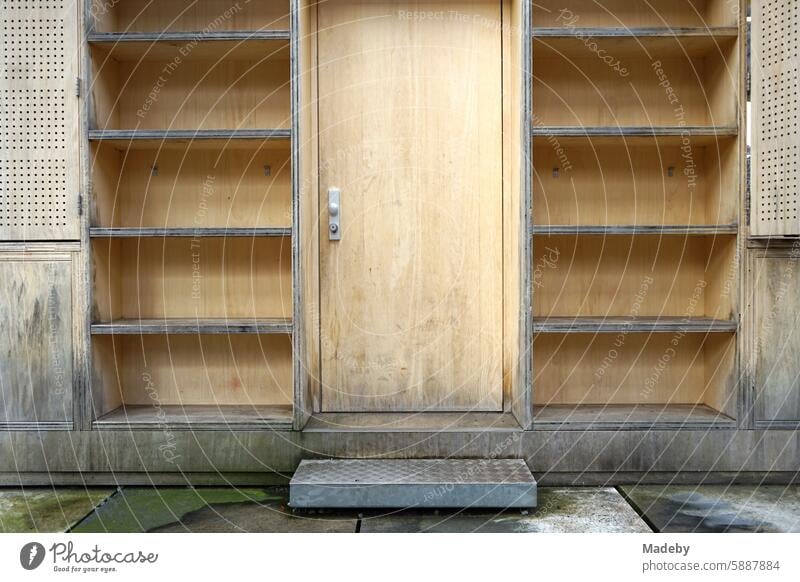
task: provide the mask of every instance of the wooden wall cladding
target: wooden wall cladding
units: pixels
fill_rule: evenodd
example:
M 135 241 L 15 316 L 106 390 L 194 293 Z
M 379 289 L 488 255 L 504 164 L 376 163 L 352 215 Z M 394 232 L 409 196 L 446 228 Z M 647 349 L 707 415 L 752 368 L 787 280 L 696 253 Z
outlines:
M 749 350 L 755 403 L 754 409 L 756 426 L 780 427 L 784 426 L 795 427 L 800 426 L 800 313 L 797 308 L 800 298 L 800 251 L 796 245 L 789 249 L 772 250 L 759 252 L 751 261 L 750 278 L 753 284 L 750 317 L 752 326 Z
M 0 213 L 0 240 L 75 240 L 79 238 L 78 150 L 79 114 L 76 86 L 78 71 L 78 8 L 75 0 L 4 0 L 0 5 L 0 35 L 3 39 L 3 64 L 0 68 Z
M 800 219 L 798 198 L 800 194 L 800 138 L 798 134 L 798 114 L 800 110 L 800 72 L 800 4 L 794 0 L 762 0 L 753 4 L 752 83 L 753 113 L 753 155 L 752 159 L 753 177 L 753 207 L 751 221 L 751 234 L 755 236 L 773 236 L 800 235 Z
M 0 327 L 0 428 L 71 428 L 73 416 L 72 397 L 73 375 L 72 258 L 70 253 L 11 253 L 0 254 L 0 318 L 3 323 Z

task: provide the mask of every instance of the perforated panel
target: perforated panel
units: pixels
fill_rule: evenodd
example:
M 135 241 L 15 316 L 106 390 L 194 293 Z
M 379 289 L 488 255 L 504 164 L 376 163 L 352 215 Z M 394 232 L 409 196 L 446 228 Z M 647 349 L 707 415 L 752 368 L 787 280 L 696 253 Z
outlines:
M 75 93 L 78 66 L 77 5 L 76 0 L 0 0 L 0 36 L 2 43 L 0 74 L 0 240 L 66 240 L 79 238 L 78 205 L 78 98 Z
M 758 236 L 800 235 L 799 191 L 798 174 L 800 170 L 800 136 L 798 132 L 800 108 L 800 77 L 797 72 L 800 65 L 800 3 L 796 0 L 763 0 L 753 4 L 752 65 L 753 82 L 752 89 L 754 109 L 753 171 L 751 233 Z

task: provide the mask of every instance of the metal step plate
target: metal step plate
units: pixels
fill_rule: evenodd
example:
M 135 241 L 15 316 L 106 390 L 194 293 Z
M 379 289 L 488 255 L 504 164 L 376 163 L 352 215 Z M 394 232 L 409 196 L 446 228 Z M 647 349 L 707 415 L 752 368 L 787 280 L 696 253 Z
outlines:
M 290 483 L 290 505 L 295 508 L 529 508 L 537 506 L 537 482 L 523 460 L 478 459 L 474 460 L 408 460 L 383 459 L 379 460 L 305 460 L 301 462 Z

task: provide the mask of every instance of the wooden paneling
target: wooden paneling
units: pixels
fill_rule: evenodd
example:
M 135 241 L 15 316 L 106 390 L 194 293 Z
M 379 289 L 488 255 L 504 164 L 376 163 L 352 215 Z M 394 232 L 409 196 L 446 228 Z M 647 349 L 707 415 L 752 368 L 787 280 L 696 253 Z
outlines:
M 294 64 L 294 101 L 297 138 L 294 142 L 293 189 L 295 198 L 294 237 L 296 270 L 294 283 L 296 323 L 294 329 L 295 371 L 295 428 L 302 429 L 315 410 L 319 410 L 320 385 L 319 252 L 320 241 L 319 220 L 318 139 L 317 4 L 314 0 L 293 0 L 294 11 L 293 48 L 296 60 Z
M 786 423 L 800 425 L 800 309 L 800 252 L 794 247 L 783 251 L 772 251 L 751 260 L 750 279 L 753 283 L 750 314 L 752 330 L 752 341 L 749 348 L 755 394 L 755 423 Z
M 499 410 L 502 406 L 503 320 L 502 312 L 503 256 L 501 3 L 457 0 L 381 4 L 360 0 L 336 0 L 319 6 L 320 205 L 324 208 L 328 187 L 341 187 L 342 241 L 331 243 L 325 235 L 320 242 L 323 411 Z M 444 18 L 424 19 L 413 16 L 420 11 L 444 14 Z M 320 220 L 320 232 L 327 232 L 327 213 Z
M 71 255 L 63 253 L 20 253 L 0 253 L 0 319 L 3 323 L 0 327 L 0 428 L 26 425 L 31 429 L 37 424 L 71 424 L 73 417 L 73 327 L 72 272 Z
M 0 68 L 0 209 L 0 240 L 75 240 L 79 238 L 79 179 L 78 172 L 79 100 L 75 90 L 79 72 L 78 3 L 74 0 L 19 0 L 14 2 L 6 1 L 0 5 L 0 37 L 3 41 L 3 64 Z
M 531 148 L 532 140 L 529 130 L 531 122 L 531 39 L 530 35 L 531 7 L 527 1 L 503 0 L 504 35 L 503 40 L 503 205 L 503 260 L 504 290 L 503 299 L 504 321 L 503 337 L 504 359 L 504 408 L 511 411 L 521 427 L 528 429 L 531 424 L 533 409 L 531 390 L 531 297 L 530 270 L 532 242 L 529 232 L 532 223 L 531 204 Z
M 800 235 L 800 137 L 798 133 L 800 104 L 800 3 L 793 0 L 762 0 L 753 4 L 752 41 L 752 85 L 753 117 L 751 234 L 756 236 Z

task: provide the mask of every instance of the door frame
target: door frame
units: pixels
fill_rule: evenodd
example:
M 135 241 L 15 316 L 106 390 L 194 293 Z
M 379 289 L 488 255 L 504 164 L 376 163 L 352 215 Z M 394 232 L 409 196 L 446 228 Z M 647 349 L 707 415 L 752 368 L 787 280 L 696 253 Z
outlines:
M 532 237 L 531 186 L 532 180 L 531 149 L 531 24 L 530 3 L 524 0 L 500 0 L 502 7 L 503 139 L 503 413 L 479 413 L 489 426 L 497 426 L 499 416 L 504 427 L 510 419 L 517 429 L 531 429 L 533 416 L 532 375 Z M 317 81 L 317 0 L 291 0 L 291 54 L 293 235 L 292 240 L 293 266 L 294 430 L 302 430 L 311 418 L 323 416 L 320 405 L 320 334 L 319 223 Z M 438 413 L 411 413 L 413 417 L 426 416 L 439 423 Z M 352 415 L 367 415 L 375 413 L 352 413 Z

